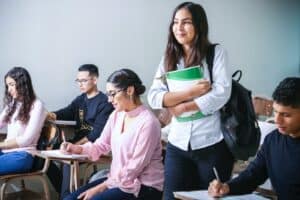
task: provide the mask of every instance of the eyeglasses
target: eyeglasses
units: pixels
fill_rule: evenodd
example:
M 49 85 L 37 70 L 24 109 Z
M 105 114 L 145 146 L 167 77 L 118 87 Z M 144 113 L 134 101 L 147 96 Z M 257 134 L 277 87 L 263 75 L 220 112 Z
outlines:
M 78 84 L 85 84 L 90 80 L 92 79 L 90 78 L 88 79 L 77 79 L 74 81 Z
M 111 98 L 109 97 L 114 98 L 115 97 L 117 93 L 124 91 L 123 89 L 118 89 L 120 90 L 110 91 L 105 93 L 108 98 Z

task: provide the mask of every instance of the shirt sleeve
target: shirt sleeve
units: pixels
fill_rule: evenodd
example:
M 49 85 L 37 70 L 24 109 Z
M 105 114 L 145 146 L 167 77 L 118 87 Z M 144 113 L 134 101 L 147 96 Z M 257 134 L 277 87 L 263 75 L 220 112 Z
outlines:
M 228 60 L 226 51 L 219 45 L 217 45 L 215 51 L 214 61 L 212 75 L 213 80 L 212 89 L 207 93 L 199 97 L 194 99 L 195 102 L 203 114 L 211 114 L 217 111 L 225 105 L 229 98 L 231 93 L 232 78 L 229 71 L 228 66 Z M 207 70 L 208 72 L 208 68 L 206 68 Z
M 127 162 L 124 166 L 118 177 L 118 187 L 126 189 L 132 188 L 139 183 L 138 177 L 139 177 L 144 169 L 149 165 L 151 160 L 153 157 L 154 153 L 157 149 L 160 144 L 160 124 L 152 119 L 147 119 L 140 129 L 135 133 L 138 134 L 136 142 L 135 140 L 134 142 L 139 145 L 135 146 L 134 152 L 131 158 Z M 110 183 L 110 179 L 108 177 L 107 181 L 108 185 Z
M 149 90 L 147 97 L 149 105 L 154 109 L 159 109 L 163 108 L 163 98 L 164 94 L 168 92 L 168 88 L 167 85 L 164 80 L 165 80 L 164 76 L 165 72 L 164 67 L 164 58 L 162 58 L 158 68 L 155 75 L 153 82 Z
M 58 120 L 73 120 L 75 119 L 75 115 L 77 108 L 77 103 L 76 103 L 78 98 L 75 99 L 67 106 L 59 110 L 54 112 L 55 113 Z
M 104 127 L 107 121 L 109 116 L 113 110 L 113 106 L 109 103 L 105 102 L 106 103 L 102 103 L 100 107 L 98 108 L 98 112 L 94 123 L 93 125 L 93 129 L 87 136 L 88 140 L 92 142 L 94 142 L 100 135 L 101 134 Z
M 0 129 L 6 126 L 7 124 L 8 123 L 4 122 L 4 120 L 6 113 L 7 108 L 5 106 L 5 110 L 4 108 L 0 115 Z
M 258 186 L 262 184 L 267 180 L 268 176 L 266 164 L 267 155 L 266 151 L 267 143 L 265 141 L 258 153 L 254 161 L 252 161 L 246 169 L 245 171 L 241 172 L 239 176 L 227 182 L 230 188 L 230 194 L 245 194 L 253 192 Z
M 113 117 L 115 112 L 112 114 L 107 121 L 107 122 L 104 127 L 100 137 L 97 139 L 96 139 L 94 143 L 88 142 L 82 145 L 81 145 L 83 149 L 82 152 L 82 154 L 86 154 L 88 155 L 90 160 L 94 161 L 98 160 L 101 155 L 109 153 L 111 149 L 111 134 L 114 122 L 112 121 L 114 121 Z
M 21 147 L 26 147 L 32 144 L 34 140 L 40 136 L 40 133 L 45 121 L 47 113 L 45 108 L 44 107 L 42 102 L 38 100 L 37 99 L 33 105 L 32 109 L 30 112 L 30 117 L 25 129 L 24 134 L 20 136 L 16 137 L 16 141 L 20 148 Z

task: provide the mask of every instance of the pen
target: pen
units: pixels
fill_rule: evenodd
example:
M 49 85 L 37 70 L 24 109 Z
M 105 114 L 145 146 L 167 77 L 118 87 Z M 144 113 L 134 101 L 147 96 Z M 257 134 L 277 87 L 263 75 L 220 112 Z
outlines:
M 61 132 L 62 136 L 62 139 L 65 144 L 66 140 L 65 136 L 64 131 Z
M 217 180 L 220 181 L 220 179 L 217 171 L 215 167 L 213 167 L 213 171 L 215 175 Z

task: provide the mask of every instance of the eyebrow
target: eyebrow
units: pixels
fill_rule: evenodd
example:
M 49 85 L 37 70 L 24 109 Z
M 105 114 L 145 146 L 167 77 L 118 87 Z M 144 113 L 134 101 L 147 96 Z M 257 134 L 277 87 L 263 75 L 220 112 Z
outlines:
M 188 17 L 189 18 L 177 19 L 179 18 L 174 18 L 174 21 L 177 20 L 185 21 L 190 20 L 192 21 L 192 18 Z

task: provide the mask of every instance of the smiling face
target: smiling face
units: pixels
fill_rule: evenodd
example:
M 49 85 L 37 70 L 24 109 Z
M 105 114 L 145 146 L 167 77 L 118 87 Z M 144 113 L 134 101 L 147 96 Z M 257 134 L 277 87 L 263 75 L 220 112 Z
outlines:
M 126 95 L 126 90 L 121 90 L 120 88 L 116 88 L 113 83 L 107 83 L 106 86 L 106 93 L 108 97 L 108 101 L 114 106 L 115 110 L 119 112 L 120 111 L 127 111 L 130 106 L 128 106 L 132 104 L 132 103 L 128 97 L 127 93 Z
M 173 33 L 178 43 L 184 46 L 191 46 L 192 43 L 195 37 L 195 30 L 192 19 L 192 15 L 191 14 L 187 9 L 183 8 L 176 12 L 173 22 L 173 28 L 172 26 Z
M 274 102 L 273 106 L 274 110 L 274 119 L 280 133 L 284 135 L 288 135 L 294 138 L 299 138 L 300 136 L 300 108 L 294 108 L 289 106 L 285 106 L 281 104 Z
M 10 96 L 12 96 L 13 99 L 16 99 L 18 96 L 18 94 L 16 86 L 16 81 L 9 76 L 8 75 L 5 81 L 6 81 L 7 90 Z

